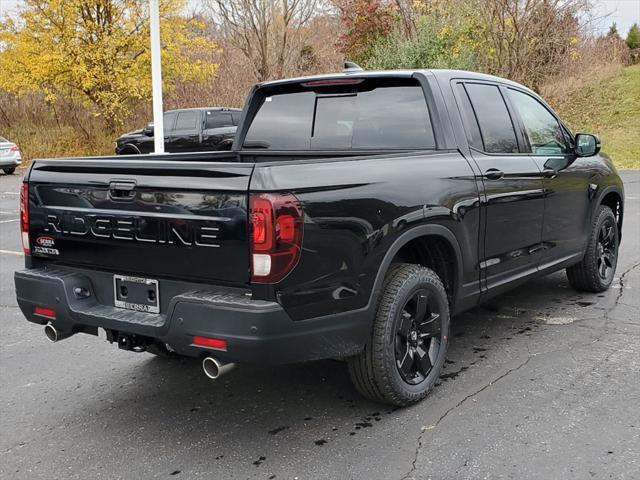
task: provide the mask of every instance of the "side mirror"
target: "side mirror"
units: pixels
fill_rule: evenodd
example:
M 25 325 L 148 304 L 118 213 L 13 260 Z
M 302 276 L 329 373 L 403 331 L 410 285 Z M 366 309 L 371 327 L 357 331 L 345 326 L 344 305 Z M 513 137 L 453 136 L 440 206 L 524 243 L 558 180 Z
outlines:
M 578 156 L 582 157 L 586 157 L 596 155 L 600 151 L 601 145 L 600 139 L 596 136 L 591 134 L 580 133 L 575 136 L 575 152 Z
M 147 136 L 153 136 L 154 134 L 154 127 L 153 123 L 150 123 L 146 125 L 143 130 L 143 134 Z

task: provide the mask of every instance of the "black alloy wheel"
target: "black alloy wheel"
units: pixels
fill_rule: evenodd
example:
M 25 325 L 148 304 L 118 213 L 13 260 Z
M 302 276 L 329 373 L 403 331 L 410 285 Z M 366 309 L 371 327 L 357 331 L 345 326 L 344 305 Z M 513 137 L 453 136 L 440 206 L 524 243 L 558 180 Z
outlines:
M 617 228 L 612 217 L 606 217 L 599 231 L 597 245 L 597 267 L 599 276 L 603 282 L 610 283 L 615 270 L 617 259 L 617 245 L 616 236 L 614 230 Z
M 577 290 L 596 293 L 607 290 L 613 282 L 617 265 L 617 261 L 619 246 L 619 231 L 616 217 L 609 206 L 601 205 L 595 213 L 584 256 L 580 262 L 567 268 L 567 275 L 570 285 Z
M 424 289 L 419 289 L 407 300 L 400 313 L 395 340 L 395 353 L 396 363 L 399 372 L 404 381 L 412 385 L 416 385 L 424 381 L 431 371 L 439 352 L 441 341 L 441 317 L 437 303 L 430 300 L 430 293 Z

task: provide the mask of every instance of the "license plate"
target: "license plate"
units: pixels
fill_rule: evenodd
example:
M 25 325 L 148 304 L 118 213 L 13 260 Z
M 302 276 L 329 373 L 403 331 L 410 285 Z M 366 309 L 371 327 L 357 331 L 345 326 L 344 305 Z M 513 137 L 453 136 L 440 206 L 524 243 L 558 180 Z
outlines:
M 116 307 L 137 311 L 152 313 L 159 313 L 159 293 L 158 280 L 120 275 L 114 275 L 114 302 Z

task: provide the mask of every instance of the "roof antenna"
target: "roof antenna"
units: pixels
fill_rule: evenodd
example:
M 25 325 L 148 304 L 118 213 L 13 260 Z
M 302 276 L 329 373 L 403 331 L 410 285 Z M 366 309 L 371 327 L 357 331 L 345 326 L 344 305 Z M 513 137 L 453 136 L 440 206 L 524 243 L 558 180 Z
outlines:
M 345 61 L 344 64 L 344 68 L 343 73 L 358 72 L 363 70 L 359 65 L 353 62 L 349 61 Z

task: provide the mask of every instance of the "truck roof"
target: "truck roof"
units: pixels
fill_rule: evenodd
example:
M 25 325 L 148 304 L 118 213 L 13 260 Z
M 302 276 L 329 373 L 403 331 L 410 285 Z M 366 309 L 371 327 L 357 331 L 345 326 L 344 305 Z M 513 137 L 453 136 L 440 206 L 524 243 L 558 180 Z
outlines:
M 448 81 L 453 79 L 487 80 L 527 88 L 516 82 L 503 78 L 487 74 L 462 70 L 440 69 L 412 69 L 410 70 L 380 70 L 376 71 L 358 70 L 293 78 L 264 82 L 257 85 L 260 87 L 266 87 L 311 81 L 325 80 L 344 78 L 382 78 L 386 77 L 401 78 L 409 78 L 417 73 L 430 74 L 443 81 Z

